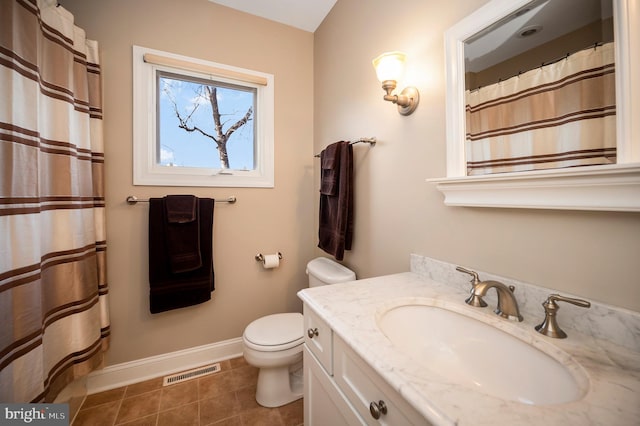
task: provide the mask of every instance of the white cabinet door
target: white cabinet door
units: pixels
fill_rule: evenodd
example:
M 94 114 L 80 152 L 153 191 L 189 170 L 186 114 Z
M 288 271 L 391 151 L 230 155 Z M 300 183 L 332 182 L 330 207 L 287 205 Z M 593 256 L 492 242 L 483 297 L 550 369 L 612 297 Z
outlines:
M 305 345 L 303 353 L 304 373 L 304 426 L 332 426 L 355 425 L 363 425 L 364 423 L 353 410 L 335 384 L 320 365 L 318 361 Z
M 431 424 L 413 408 L 342 340 L 336 335 L 333 342 L 334 354 L 334 380 L 340 390 L 346 397 L 351 405 L 366 423 L 371 426 L 385 425 L 392 426 L 425 425 Z
M 320 363 L 330 376 L 333 374 L 332 353 L 332 330 L 325 321 L 320 318 L 312 309 L 304 305 L 304 325 L 305 343 L 309 349 L 316 357 Z

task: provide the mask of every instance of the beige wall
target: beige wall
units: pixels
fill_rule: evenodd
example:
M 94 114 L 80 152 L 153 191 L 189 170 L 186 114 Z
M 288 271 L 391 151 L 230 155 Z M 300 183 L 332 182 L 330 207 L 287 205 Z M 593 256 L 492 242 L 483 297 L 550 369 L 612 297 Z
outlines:
M 345 264 L 354 268 L 361 278 L 408 270 L 409 253 L 416 253 L 472 268 L 488 271 L 590 299 L 640 311 L 640 283 L 637 266 L 640 255 L 640 214 L 446 207 L 441 194 L 424 179 L 445 176 L 445 88 L 443 31 L 483 4 L 486 0 L 455 0 L 444 2 L 417 0 L 398 0 L 391 5 L 386 0 L 369 0 L 365 7 L 360 0 L 339 0 L 315 34 L 314 69 L 314 138 L 316 151 L 334 140 L 375 135 L 380 142 L 373 148 L 355 145 L 356 226 L 353 249 L 345 258 Z M 415 113 L 407 117 L 400 116 L 393 105 L 382 100 L 383 93 L 371 65 L 371 59 L 388 50 L 403 50 L 409 55 L 406 80 L 420 89 L 420 105 Z
M 104 97 L 108 258 L 108 273 L 112 338 L 107 364 L 111 365 L 178 350 L 239 337 L 247 323 L 262 315 L 302 309 L 295 292 L 306 285 L 305 264 L 313 254 L 313 114 L 313 34 L 237 12 L 204 0 L 113 0 L 105 1 L 63 0 L 63 5 L 75 15 L 77 24 L 85 29 L 89 37 L 100 42 L 105 93 Z M 274 74 L 275 78 L 275 150 L 276 184 L 274 189 L 220 188 L 137 187 L 132 186 L 132 77 L 131 48 L 133 44 Z M 124 201 L 129 193 L 144 198 L 173 193 L 191 193 L 199 196 L 224 197 L 235 194 L 239 201 L 234 205 L 216 204 L 214 218 L 214 248 L 216 287 L 212 301 L 193 307 L 152 315 L 148 308 L 147 235 L 147 204 L 129 206 Z M 273 253 L 280 250 L 285 257 L 278 269 L 264 271 L 254 259 L 256 253 Z

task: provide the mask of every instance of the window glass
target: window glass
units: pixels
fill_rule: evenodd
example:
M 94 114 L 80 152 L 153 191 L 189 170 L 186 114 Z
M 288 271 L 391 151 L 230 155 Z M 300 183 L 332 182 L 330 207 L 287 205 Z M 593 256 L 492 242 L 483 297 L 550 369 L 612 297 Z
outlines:
M 255 166 L 256 89 L 210 80 L 157 71 L 158 124 L 156 143 L 157 163 L 163 166 L 245 170 L 253 170 Z

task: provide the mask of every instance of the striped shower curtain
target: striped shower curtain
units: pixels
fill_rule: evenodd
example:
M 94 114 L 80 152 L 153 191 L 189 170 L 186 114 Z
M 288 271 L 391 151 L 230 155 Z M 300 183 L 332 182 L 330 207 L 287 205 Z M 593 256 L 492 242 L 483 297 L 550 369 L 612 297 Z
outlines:
M 466 92 L 466 137 L 467 175 L 474 175 L 592 165 L 611 164 L 616 162 L 616 118 L 614 64 L 614 46 L 612 42 L 604 45 L 579 51 L 563 59 L 489 86 Z
M 101 365 L 110 332 L 107 301 L 106 258 L 103 177 L 104 160 L 102 134 L 101 79 L 96 42 L 84 39 L 84 31 L 73 25 L 73 16 L 51 0 L 0 0 L 0 402 L 51 402 L 68 383 Z

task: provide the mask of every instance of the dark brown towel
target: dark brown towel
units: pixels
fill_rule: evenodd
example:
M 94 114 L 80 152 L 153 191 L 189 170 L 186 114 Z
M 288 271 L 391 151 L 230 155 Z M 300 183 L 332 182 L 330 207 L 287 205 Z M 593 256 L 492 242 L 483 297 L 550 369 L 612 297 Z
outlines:
M 341 151 L 338 144 L 330 144 L 321 154 L 321 178 L 320 193 L 324 195 L 337 195 L 338 190 L 339 176 L 340 155 Z
M 196 220 L 196 216 L 197 198 L 192 195 L 170 195 L 165 197 L 165 206 L 168 223 L 188 223 Z
M 165 199 L 159 198 L 151 198 L 149 212 L 149 271 L 150 293 L 150 310 L 152 314 L 202 303 L 211 299 L 211 293 L 214 289 L 214 275 L 212 249 L 214 200 L 207 198 L 196 199 L 196 221 L 198 225 L 200 249 L 201 266 L 193 270 L 177 273 L 172 270 L 170 259 L 169 240 L 166 232 L 171 224 L 167 224 L 167 219 Z
M 321 180 L 319 222 L 319 247 L 339 260 L 344 259 L 344 250 L 350 250 L 352 245 L 354 221 L 353 217 L 353 164 L 352 147 L 349 142 L 341 141 L 330 145 L 321 152 Z M 325 165 L 332 167 L 325 169 Z
M 195 270 L 202 266 L 202 260 L 200 254 L 200 233 L 197 207 L 199 199 L 192 195 L 170 195 L 165 197 L 163 203 L 165 211 L 165 237 L 167 241 L 167 247 L 172 273 L 180 273 Z

